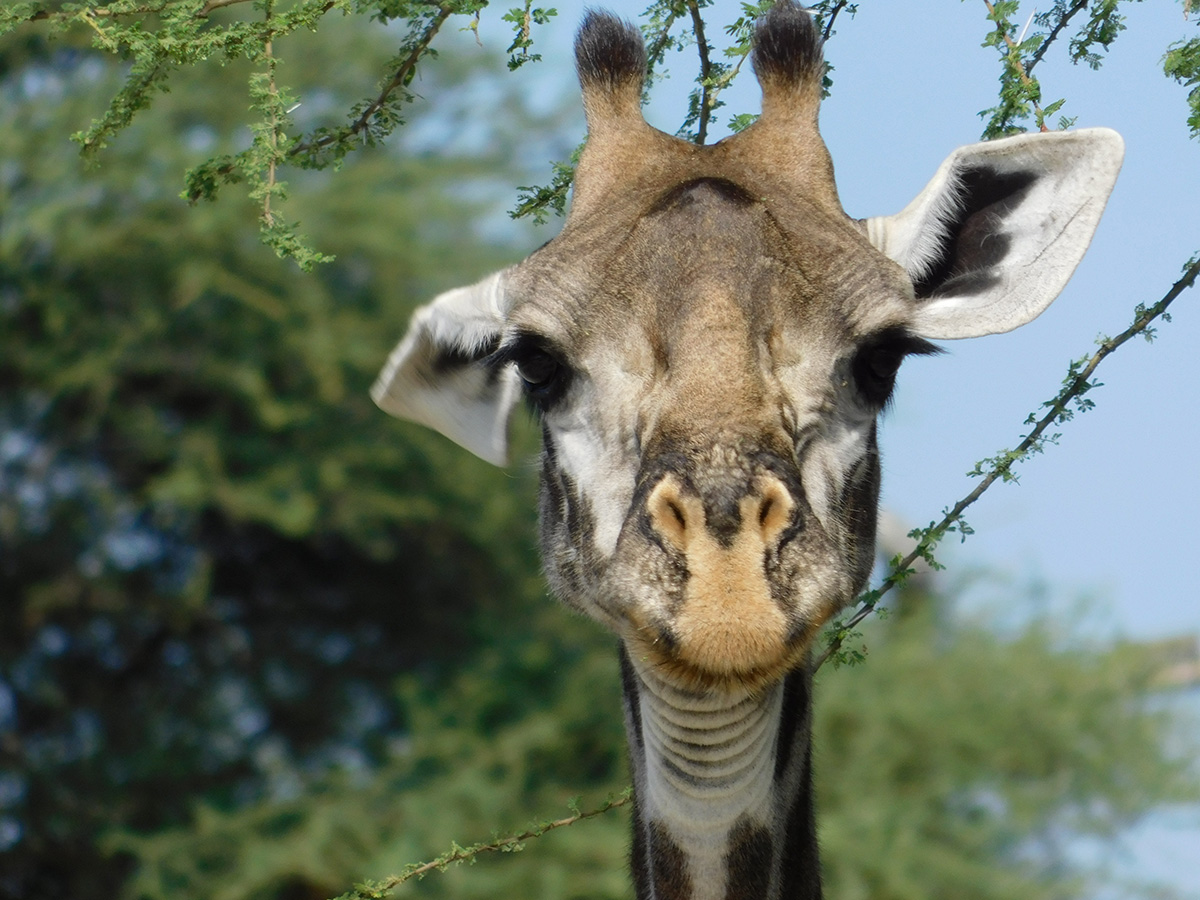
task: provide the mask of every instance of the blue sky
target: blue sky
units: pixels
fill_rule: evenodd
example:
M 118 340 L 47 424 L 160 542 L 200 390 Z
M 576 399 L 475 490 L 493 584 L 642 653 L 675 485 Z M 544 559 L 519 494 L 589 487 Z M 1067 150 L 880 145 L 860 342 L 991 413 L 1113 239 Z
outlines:
M 1200 144 L 1186 133 L 1186 90 L 1162 75 L 1161 58 L 1170 43 L 1196 34 L 1198 12 L 1186 21 L 1180 2 L 1128 5 L 1128 24 L 1099 71 L 1069 64 L 1063 40 L 1036 70 L 1047 102 L 1064 96 L 1062 114 L 1077 117 L 1077 127 L 1106 125 L 1123 133 L 1127 147 L 1125 166 L 1090 251 L 1062 296 L 1039 319 L 1015 333 L 947 344 L 948 354 L 906 363 L 895 404 L 882 429 L 885 505 L 913 525 L 928 523 L 975 486 L 965 474 L 977 461 L 1020 442 L 1026 416 L 1057 391 L 1069 361 L 1093 350 L 1095 338 L 1125 330 L 1138 303 L 1153 304 L 1177 281 L 1183 265 L 1200 247 Z M 1200 633 L 1200 590 L 1196 589 L 1200 498 L 1200 380 L 1194 354 L 1200 343 L 1200 287 L 1182 295 L 1155 343 L 1131 342 L 1101 365 L 1094 409 L 1062 427 L 1062 441 L 1020 468 L 1020 484 L 996 485 L 966 515 L 977 533 L 962 545 L 947 545 L 941 556 L 959 574 L 983 568 L 1012 587 L 988 590 L 989 601 L 1016 602 L 1021 616 L 1039 611 L 1031 593 L 1065 613 L 1079 597 L 1090 600 L 1089 634 L 1138 638 Z M 909 0 L 903 3 L 861 3 L 857 17 L 842 16 L 826 54 L 835 67 L 833 93 L 822 108 L 822 132 L 833 156 L 843 205 L 855 217 L 897 212 L 919 191 L 951 149 L 978 139 L 983 125 L 977 112 L 994 104 L 1000 67 L 994 50 L 980 46 L 989 28 L 982 0 Z M 1128 833 L 1123 865 L 1195 892 L 1200 828 L 1195 810 L 1174 810 Z M 584 4 L 557 3 L 559 17 L 537 40 L 545 61 L 516 73 L 549 102 L 576 93 L 569 49 Z M 695 68 L 691 54 L 671 60 L 672 77 L 658 85 L 646 114 L 651 123 L 671 133 L 679 127 Z M 758 88 L 748 73 L 724 95 L 723 125 L 732 112 L 758 111 Z M 736 15 L 739 4 L 718 2 L 708 15 L 710 40 L 719 44 L 724 34 L 711 24 Z M 645 0 L 611 0 L 603 5 L 634 20 L 645 7 Z M 480 36 L 495 45 L 507 37 L 507 25 L 485 23 Z M 1196 691 L 1181 701 L 1196 709 Z M 571 141 L 583 132 L 580 115 Z M 535 177 L 548 181 L 548 166 Z M 1024 2 L 1020 19 L 1034 8 Z
M 1067 97 L 1064 114 L 1078 116 L 1077 126 L 1104 125 L 1121 131 L 1128 145 L 1125 166 L 1092 247 L 1066 291 L 1042 318 L 1012 334 L 947 345 L 953 354 L 907 367 L 896 409 L 884 428 L 886 504 L 921 524 L 972 486 L 962 475 L 977 460 L 1019 440 L 1025 415 L 1056 391 L 1070 359 L 1088 352 L 1096 335 L 1118 333 L 1130 322 L 1135 303 L 1155 303 L 1179 276 L 1181 265 L 1200 248 L 1200 145 L 1186 135 L 1184 89 L 1163 77 L 1159 60 L 1168 44 L 1197 28 L 1184 22 L 1178 3 L 1132 6 L 1128 28 L 1099 72 L 1070 65 L 1061 52 L 1045 60 L 1038 72 L 1047 98 Z M 1199 535 L 1200 476 L 1193 465 L 1200 439 L 1199 381 L 1190 350 L 1200 344 L 1200 292 L 1182 296 L 1155 344 L 1131 343 L 1105 362 L 1097 375 L 1106 386 L 1092 393 L 1098 408 L 1063 427 L 1061 444 L 1022 467 L 1020 484 L 996 487 L 968 515 L 978 532 L 957 555 L 1021 576 L 1046 578 L 1062 590 L 1090 593 L 1110 608 L 1118 630 L 1137 637 L 1200 630 L 1200 599 L 1190 562 Z M 899 209 L 953 144 L 979 135 L 978 110 L 991 105 L 998 69 L 992 49 L 978 47 L 983 32 L 982 3 L 943 3 L 864 8 L 829 47 L 839 81 L 823 115 L 823 129 L 835 158 L 845 206 L 854 216 Z

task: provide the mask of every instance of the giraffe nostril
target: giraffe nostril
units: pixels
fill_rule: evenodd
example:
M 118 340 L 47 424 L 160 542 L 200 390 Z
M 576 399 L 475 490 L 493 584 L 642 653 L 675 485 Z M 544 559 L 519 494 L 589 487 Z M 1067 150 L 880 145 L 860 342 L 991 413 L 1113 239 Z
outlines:
M 651 525 L 661 535 L 679 550 L 686 550 L 689 525 L 689 514 L 686 500 L 682 495 L 679 483 L 675 478 L 668 476 L 661 480 L 650 493 L 646 506 Z
M 796 505 L 792 495 L 781 480 L 771 474 L 763 474 L 741 485 L 721 479 L 710 486 L 704 497 L 685 489 L 677 477 L 667 475 L 655 485 L 646 499 L 645 510 L 651 528 L 662 538 L 679 550 L 687 553 L 707 535 L 727 550 L 742 535 L 752 536 L 764 545 L 773 544 L 790 527 Z
M 674 516 L 680 529 L 686 529 L 686 521 L 684 513 L 679 505 L 672 501 L 668 500 L 666 504 L 668 509 Z
M 776 539 L 789 525 L 795 505 L 791 495 L 782 482 L 775 478 L 763 478 L 759 485 L 760 496 L 758 502 L 758 521 L 760 533 L 764 542 L 770 542 Z

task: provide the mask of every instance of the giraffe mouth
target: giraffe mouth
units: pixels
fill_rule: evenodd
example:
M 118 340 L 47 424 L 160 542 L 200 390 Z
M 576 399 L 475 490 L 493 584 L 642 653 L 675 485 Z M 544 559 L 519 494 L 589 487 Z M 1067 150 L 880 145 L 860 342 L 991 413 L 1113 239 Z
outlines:
M 768 553 L 775 552 L 793 522 L 796 503 L 786 485 L 770 471 L 757 474 L 745 487 L 734 514 L 706 506 L 703 496 L 670 472 L 650 491 L 646 502 L 647 520 L 665 550 L 681 562 L 678 604 L 665 618 L 640 631 L 653 636 L 641 655 L 665 671 L 691 683 L 761 684 L 781 678 L 803 655 L 808 639 L 793 634 L 793 624 L 772 588 L 765 563 Z
M 641 627 L 625 637 L 627 649 L 631 656 L 652 667 L 658 675 L 682 688 L 696 690 L 728 690 L 737 689 L 757 691 L 777 682 L 805 662 L 811 643 L 820 628 L 819 624 L 806 627 L 801 632 L 782 641 L 768 643 L 749 635 L 729 631 L 682 643 L 673 632 L 661 628 Z

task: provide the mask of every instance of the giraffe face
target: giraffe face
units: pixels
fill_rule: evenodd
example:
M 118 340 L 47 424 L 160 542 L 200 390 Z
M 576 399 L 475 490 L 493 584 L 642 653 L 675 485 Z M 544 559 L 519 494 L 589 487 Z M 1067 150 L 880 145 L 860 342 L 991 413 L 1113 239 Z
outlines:
M 1035 318 L 1060 292 L 1090 240 L 1120 167 L 1124 144 L 1108 129 L 1021 136 L 960 148 L 909 206 L 894 216 L 852 221 L 841 208 L 817 118 L 823 71 L 819 35 L 806 11 L 781 1 L 757 28 L 754 66 L 763 90 L 763 115 L 748 130 L 710 146 L 699 146 L 651 129 L 639 110 L 646 58 L 638 31 L 609 16 L 589 14 L 577 40 L 576 53 L 589 139 L 576 174 L 571 210 L 562 233 L 525 261 L 421 307 L 371 392 L 378 404 L 398 416 L 432 426 L 487 460 L 505 462 L 507 417 L 522 393 L 539 414 L 544 434 L 541 523 L 545 567 L 558 596 L 618 632 L 631 655 L 686 685 L 760 686 L 799 662 L 819 626 L 861 588 L 871 567 L 879 481 L 875 425 L 904 356 L 933 350 L 927 341 L 1006 332 Z
M 872 566 L 879 473 L 874 427 L 903 356 L 932 348 L 907 330 L 912 307 L 912 286 L 900 267 L 872 248 L 849 220 L 829 218 L 819 207 L 792 201 L 784 218 L 732 181 L 702 177 L 650 199 L 646 213 L 617 228 L 569 230 L 514 270 L 509 277 L 507 320 L 493 364 L 511 366 L 543 425 L 541 526 L 544 566 L 560 598 L 617 631 L 631 654 L 697 684 L 757 684 L 777 678 L 800 659 L 820 626 L 860 590 Z

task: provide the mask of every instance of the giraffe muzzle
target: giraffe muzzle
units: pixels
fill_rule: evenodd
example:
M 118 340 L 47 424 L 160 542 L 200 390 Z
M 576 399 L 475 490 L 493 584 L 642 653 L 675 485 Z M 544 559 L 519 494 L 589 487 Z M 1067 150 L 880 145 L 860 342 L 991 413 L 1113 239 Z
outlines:
M 687 574 L 681 603 L 668 627 L 672 638 L 672 662 L 709 677 L 725 680 L 783 671 L 794 652 L 788 615 L 773 595 L 766 560 L 792 532 L 798 505 L 782 479 L 769 472 L 761 472 L 732 492 L 727 484 L 719 484 L 702 495 L 669 472 L 647 495 L 646 511 L 651 527 L 670 551 L 682 555 Z

